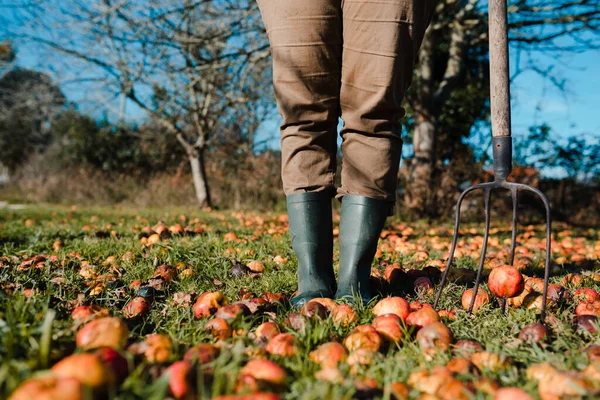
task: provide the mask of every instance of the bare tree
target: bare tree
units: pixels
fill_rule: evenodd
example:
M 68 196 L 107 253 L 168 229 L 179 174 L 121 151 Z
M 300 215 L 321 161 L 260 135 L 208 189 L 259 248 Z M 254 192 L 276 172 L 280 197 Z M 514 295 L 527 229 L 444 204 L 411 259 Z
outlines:
M 207 150 L 222 137 L 219 132 L 251 109 L 255 111 L 262 109 L 256 104 L 267 101 L 259 87 L 266 84 L 265 74 L 268 69 L 268 49 L 256 5 L 252 0 L 130 0 L 37 0 L 35 4 L 21 2 L 21 17 L 25 23 L 8 34 L 15 40 L 31 42 L 45 46 L 68 62 L 75 59 L 92 70 L 80 80 L 85 83 L 96 82 L 120 101 L 120 119 L 132 105 L 142 110 L 175 137 L 184 148 L 188 157 L 199 204 L 208 206 L 212 204 L 205 162 Z M 239 131 L 251 140 L 251 133 Z
M 412 121 L 412 141 L 414 156 L 410 161 L 409 181 L 407 189 L 408 205 L 415 212 L 423 215 L 435 210 L 435 192 L 440 144 L 444 137 L 454 135 L 454 127 L 446 125 L 447 130 L 443 132 L 443 123 L 456 112 L 457 103 L 451 111 L 448 106 L 457 90 L 473 86 L 484 92 L 481 105 L 486 106 L 487 86 L 481 84 L 487 81 L 487 1 L 475 0 L 440 0 L 434 21 L 424 37 L 413 88 L 407 98 L 413 110 Z M 516 53 L 513 79 L 526 70 L 533 70 L 543 75 L 558 85 L 563 84 L 560 79 L 534 63 L 521 64 L 520 53 L 543 52 L 547 53 L 562 52 L 579 52 L 600 48 L 600 3 L 596 0 L 562 0 L 551 2 L 539 0 L 514 0 L 509 3 L 509 37 L 512 44 L 512 51 Z M 481 117 L 478 111 L 464 116 L 471 125 Z M 472 74 L 473 63 L 479 66 L 479 72 Z M 479 96 L 474 89 L 469 96 Z M 452 139 L 460 141 L 455 135 Z

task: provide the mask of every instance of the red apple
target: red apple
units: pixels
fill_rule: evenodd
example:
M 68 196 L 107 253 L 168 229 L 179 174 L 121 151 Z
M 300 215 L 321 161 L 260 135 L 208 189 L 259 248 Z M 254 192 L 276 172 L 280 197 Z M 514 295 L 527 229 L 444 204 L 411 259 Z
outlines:
M 124 381 L 128 375 L 129 371 L 128 363 L 126 358 L 122 356 L 119 352 L 114 349 L 107 347 L 97 349 L 94 353 L 114 374 L 118 383 L 120 383 Z
M 444 351 L 449 348 L 453 341 L 452 331 L 441 322 L 434 322 L 425 326 L 418 331 L 416 338 L 421 348 L 428 357 L 440 351 Z
M 345 362 L 347 355 L 346 349 L 339 343 L 335 342 L 329 342 L 321 345 L 311 352 L 309 354 L 310 359 L 314 362 L 318 364 L 323 368 L 330 368 L 337 367 L 341 363 Z
M 576 307 L 575 311 L 576 315 L 580 316 L 585 315 L 590 315 L 598 317 L 600 317 L 600 301 L 595 301 L 593 302 L 582 302 Z
M 77 307 L 72 311 L 71 315 L 73 319 L 78 322 L 80 321 L 87 322 L 93 319 L 105 317 L 109 316 L 109 310 L 103 307 L 95 305 L 83 305 Z
M 543 341 L 547 339 L 549 332 L 547 328 L 542 324 L 538 323 L 534 323 L 524 327 L 521 331 L 519 335 L 519 339 L 526 341 L 532 341 L 538 343 Z
M 205 331 L 210 333 L 214 337 L 220 340 L 224 340 L 232 337 L 233 332 L 231 327 L 227 320 L 222 318 L 215 318 L 206 323 L 204 329 Z
M 490 301 L 488 293 L 482 288 L 478 288 L 477 294 L 475 296 L 475 300 L 473 308 L 473 312 L 477 312 L 478 309 L 482 306 L 489 303 Z M 463 293 L 461 301 L 462 305 L 465 310 L 469 310 L 471 303 L 473 299 L 474 289 L 468 289 Z
M 173 347 L 171 339 L 167 336 L 163 334 L 151 334 L 146 337 L 144 341 L 145 347 L 144 355 L 147 361 L 151 363 L 165 363 L 172 357 Z
M 377 331 L 372 332 L 358 332 L 350 333 L 345 339 L 343 343 L 346 348 L 350 351 L 353 351 L 360 348 L 365 348 L 369 349 L 373 351 L 378 351 L 381 346 L 381 338 Z
M 121 319 L 114 317 L 104 317 L 89 322 L 80 329 L 76 337 L 76 342 L 77 346 L 85 350 L 103 347 L 111 347 L 117 349 L 123 349 L 127 343 L 129 332 L 126 324 Z
M 495 392 L 494 400 L 535 400 L 529 394 L 521 389 L 510 387 L 501 388 Z
M 239 315 L 245 317 L 251 315 L 250 309 L 245 305 L 241 303 L 233 303 L 235 304 L 227 305 L 223 306 L 218 309 L 215 314 L 215 317 L 224 319 L 230 322 L 235 319 Z
M 116 378 L 112 370 L 104 364 L 98 356 L 88 353 L 80 353 L 71 355 L 63 359 L 53 366 L 51 370 L 57 377 L 68 377 L 77 379 L 83 384 L 88 386 L 96 390 L 102 390 L 115 385 Z
M 194 346 L 187 351 L 184 356 L 184 360 L 202 365 L 208 363 L 212 361 L 218 357 L 220 352 L 218 348 L 213 345 L 205 343 L 201 343 Z
M 589 288 L 578 288 L 574 293 L 575 300 L 581 302 L 593 302 L 598 301 L 600 300 L 600 296 L 596 290 Z
M 382 337 L 392 343 L 398 343 L 404 337 L 404 333 L 401 326 L 403 324 L 401 318 L 394 314 L 388 314 L 386 315 L 381 315 L 375 318 L 372 325 L 381 336 Z
M 421 328 L 435 322 L 439 322 L 439 316 L 437 312 L 433 308 L 429 307 L 424 307 L 419 310 L 409 314 L 406 320 L 406 325 L 414 327 Z
M 177 399 L 188 399 L 192 398 L 195 391 L 193 385 L 195 375 L 193 372 L 193 364 L 189 361 L 183 360 L 181 361 L 177 361 L 170 366 L 166 371 L 169 376 L 169 388 L 172 395 Z
M 388 314 L 394 314 L 401 318 L 404 322 L 409 315 L 410 309 L 409 305 L 407 301 L 400 297 L 389 297 L 381 300 L 375 305 L 373 309 L 373 313 L 377 316 Z
M 92 396 L 86 392 L 85 388 L 78 379 L 71 377 L 50 376 L 28 379 L 19 385 L 9 398 L 9 400 L 82 400 Z
M 208 317 L 212 315 L 222 306 L 228 304 L 227 300 L 225 298 L 222 293 L 217 291 L 218 292 L 206 292 L 202 294 L 197 298 L 195 303 L 193 307 L 194 314 L 196 318 Z
M 352 306 L 345 304 L 340 304 L 335 307 L 332 312 L 332 318 L 335 325 L 347 326 L 357 321 L 357 317 L 356 313 L 352 307 Z
M 123 313 L 126 318 L 134 318 L 142 316 L 148 313 L 150 309 L 150 306 L 147 300 L 143 297 L 136 297 L 124 306 Z
M 524 284 L 523 277 L 517 269 L 509 265 L 502 265 L 493 269 L 488 278 L 488 286 L 493 294 L 498 297 L 515 297 L 524 290 Z
M 280 391 L 284 389 L 287 378 L 287 375 L 284 369 L 272 361 L 261 359 L 255 359 L 249 361 L 240 371 L 240 377 L 249 377 L 256 381 L 258 388 L 264 390 L 266 389 L 276 391 Z
M 281 333 L 272 338 L 268 343 L 266 347 L 266 351 L 271 354 L 285 357 L 290 356 L 296 355 L 298 352 L 295 336 L 291 334 L 287 333 Z

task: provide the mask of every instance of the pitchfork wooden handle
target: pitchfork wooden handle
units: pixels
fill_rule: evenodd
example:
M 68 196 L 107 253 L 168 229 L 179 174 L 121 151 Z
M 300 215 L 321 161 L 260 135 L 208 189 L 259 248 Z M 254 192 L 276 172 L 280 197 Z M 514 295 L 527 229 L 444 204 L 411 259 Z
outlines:
M 489 0 L 489 36 L 490 58 L 490 93 L 492 124 L 492 133 L 493 137 L 511 137 L 511 132 L 510 87 L 509 82 L 509 64 L 508 41 L 507 10 L 507 0 Z

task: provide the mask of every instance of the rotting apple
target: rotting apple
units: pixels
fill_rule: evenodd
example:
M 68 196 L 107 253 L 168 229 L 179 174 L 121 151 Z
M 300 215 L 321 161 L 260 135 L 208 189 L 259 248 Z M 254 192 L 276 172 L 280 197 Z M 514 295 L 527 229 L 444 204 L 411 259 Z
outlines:
M 249 361 L 240 371 L 240 377 L 249 376 L 257 381 L 259 389 L 264 390 L 266 389 L 274 391 L 281 391 L 285 388 L 285 384 L 287 377 L 285 370 L 273 361 L 261 359 L 255 359 Z
M 410 313 L 406 319 L 406 324 L 411 327 L 421 328 L 435 322 L 439 322 L 439 316 L 437 312 L 433 308 L 429 307 L 424 307 L 419 310 L 411 313 Z
M 420 329 L 417 333 L 416 339 L 426 356 L 431 356 L 438 352 L 447 350 L 453 342 L 453 335 L 451 330 L 441 322 L 433 322 Z
M 173 352 L 173 345 L 171 339 L 167 336 L 163 334 L 151 334 L 146 337 L 144 341 L 145 345 L 144 355 L 146 359 L 149 363 L 164 363 L 168 361 L 171 357 Z
M 102 347 L 111 347 L 117 349 L 123 349 L 127 343 L 129 332 L 127 326 L 121 319 L 114 317 L 104 317 L 89 322 L 82 327 L 77 334 L 76 339 L 76 345 L 82 349 L 87 350 Z
M 598 301 L 600 300 L 600 296 L 596 290 L 590 288 L 584 287 L 586 288 L 581 288 L 577 289 L 574 293 L 574 297 L 577 302 L 593 302 Z
M 397 315 L 393 314 L 387 314 L 385 315 L 380 315 L 374 319 L 372 325 L 381 337 L 392 343 L 399 343 L 404 336 L 404 333 L 402 329 L 403 322 Z
M 208 317 L 212 315 L 221 307 L 228 304 L 227 300 L 220 291 L 214 292 L 206 292 L 199 295 L 193 307 L 193 311 L 196 318 Z
M 381 300 L 374 306 L 373 311 L 374 315 L 377 316 L 388 314 L 394 314 L 401 318 L 404 322 L 409 315 L 410 311 L 409 303 L 401 297 L 388 297 Z
M 9 400 L 32 400 L 36 399 L 45 400 L 82 400 L 91 397 L 92 393 L 86 393 L 86 389 L 82 383 L 77 379 L 73 377 L 62 377 L 50 375 L 49 376 L 30 378 L 19 385 L 9 398 Z
M 522 274 L 515 268 L 509 265 L 501 265 L 492 270 L 488 278 L 488 287 L 495 296 L 500 297 L 506 297 L 508 298 L 517 296 L 524 288 L 524 282 Z
M 193 398 L 193 394 L 195 391 L 193 383 L 194 381 L 194 370 L 193 365 L 190 361 L 183 360 L 177 361 L 167 368 L 165 372 L 169 377 L 168 385 L 171 393 L 177 400 Z
M 63 377 L 69 377 L 77 379 L 83 384 L 97 391 L 105 390 L 115 385 L 116 381 L 115 373 L 106 365 L 102 361 L 98 356 L 90 353 L 80 353 L 71 355 L 63 359 L 54 365 L 51 370 L 56 376 Z
M 221 318 L 226 320 L 229 322 L 233 320 L 240 315 L 244 317 L 250 316 L 252 314 L 249 308 L 244 304 L 238 302 L 230 305 L 226 305 L 221 307 L 216 311 L 215 316 L 217 318 Z
M 144 297 L 138 296 L 133 299 L 124 306 L 123 311 L 123 315 L 129 319 L 139 317 L 144 315 L 148 313 L 150 309 L 149 303 Z
M 335 384 L 341 384 L 344 380 L 344 376 L 340 370 L 340 369 L 334 367 L 332 368 L 324 368 L 319 371 L 315 374 L 315 379 Z
M 351 352 L 360 348 L 365 348 L 369 349 L 373 351 L 378 351 L 381 346 L 382 339 L 376 330 L 373 332 L 357 332 L 351 333 L 344 339 L 343 343 L 346 348 Z
M 82 305 L 77 307 L 71 312 L 71 316 L 75 322 L 87 322 L 93 320 L 91 319 L 106 317 L 109 315 L 109 311 L 107 308 L 96 305 Z
M 337 342 L 329 342 L 323 344 L 319 346 L 314 350 L 309 353 L 309 356 L 312 361 L 318 364 L 323 368 L 328 368 L 337 367 L 341 363 L 345 362 L 347 356 L 347 352 L 343 345 Z
M 332 318 L 335 325 L 339 325 L 345 327 L 351 324 L 356 322 L 358 318 L 356 313 L 353 308 L 353 307 L 347 304 L 340 304 L 335 307 L 332 312 Z
M 497 371 L 505 368 L 509 366 L 511 362 L 509 358 L 503 355 L 491 352 L 481 351 L 482 352 L 477 352 L 470 355 L 470 360 L 482 371 L 486 370 L 493 371 Z
M 204 331 L 208 332 L 214 337 L 220 340 L 223 340 L 231 338 L 233 333 L 232 329 L 229 323 L 226 319 L 220 318 L 214 318 L 206 323 L 205 328 L 204 326 Z
M 585 301 L 578 304 L 575 310 L 576 316 L 589 315 L 595 316 L 600 318 L 600 301 Z
M 504 387 L 506 388 L 501 388 L 497 390 L 494 396 L 494 400 L 535 400 L 528 393 L 521 389 L 512 387 Z
M 95 355 L 113 372 L 116 378 L 117 383 L 121 383 L 125 380 L 129 373 L 129 368 L 127 359 L 120 353 L 114 349 L 109 347 L 104 347 L 98 349 L 94 351 L 94 355 Z
M 196 363 L 200 365 L 206 364 L 214 360 L 219 356 L 220 352 L 219 348 L 211 344 L 204 343 L 200 343 L 190 348 L 184 355 L 183 359 L 192 363 Z
M 329 313 L 327 308 L 320 303 L 316 302 L 308 302 L 302 307 L 300 311 L 302 315 L 308 318 L 314 318 L 322 320 L 326 319 Z
M 296 337 L 292 334 L 288 333 L 280 333 L 272 338 L 267 344 L 266 351 L 270 354 L 284 357 L 295 356 L 298 352 Z
M 544 325 L 540 323 L 534 323 L 526 326 L 522 329 L 518 337 L 522 340 L 528 342 L 532 342 L 539 343 L 544 341 L 548 338 L 549 334 L 548 328 Z
M 477 312 L 479 308 L 485 305 L 490 303 L 490 299 L 488 293 L 482 288 L 478 288 L 477 293 L 475 296 L 475 300 L 473 304 L 473 312 Z M 474 289 L 468 289 L 464 291 L 461 300 L 462 307 L 466 310 L 469 310 L 473 301 Z
M 462 357 L 452 358 L 445 366 L 452 372 L 456 374 L 470 375 L 479 376 L 480 372 L 479 368 L 468 359 Z

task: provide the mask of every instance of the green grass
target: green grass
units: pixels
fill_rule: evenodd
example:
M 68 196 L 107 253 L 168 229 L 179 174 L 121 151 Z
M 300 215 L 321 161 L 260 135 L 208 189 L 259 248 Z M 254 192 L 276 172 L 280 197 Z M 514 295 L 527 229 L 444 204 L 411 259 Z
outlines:
M 296 261 L 280 214 L 205 212 L 183 209 L 157 210 L 149 209 L 73 208 L 33 206 L 22 210 L 0 210 L 0 370 L 0 398 L 5 398 L 22 382 L 75 351 L 75 332 L 70 315 L 73 302 L 83 295 L 88 303 L 108 307 L 114 316 L 122 316 L 121 309 L 136 293 L 128 287 L 132 281 L 150 279 L 156 266 L 166 263 L 174 266 L 180 263 L 193 270 L 190 277 L 178 277 L 160 293 L 147 317 L 129 322 L 131 343 L 155 331 L 171 337 L 175 345 L 171 361 L 179 360 L 191 345 L 215 340 L 203 330 L 206 321 L 195 319 L 191 308 L 175 304 L 172 296 L 179 292 L 196 294 L 220 289 L 231 302 L 238 300 L 241 287 L 258 295 L 267 292 L 293 294 L 296 287 L 295 277 Z M 518 386 L 537 397 L 536 383 L 527 380 L 523 372 L 530 364 L 546 361 L 561 369 L 583 369 L 588 362 L 581 350 L 590 344 L 600 342 L 599 337 L 574 332 L 570 325 L 574 306 L 568 305 L 553 311 L 560 321 L 553 329 L 553 339 L 544 345 L 521 343 L 516 339 L 522 326 L 536 321 L 536 311 L 512 308 L 503 316 L 497 306 L 487 306 L 473 318 L 460 308 L 460 297 L 466 286 L 452 283 L 443 295 L 441 308 L 456 310 L 456 320 L 444 321 L 452 330 L 456 339 L 477 339 L 487 350 L 511 357 L 512 366 L 499 372 L 482 371 L 483 376 L 496 379 L 504 386 Z M 284 359 L 271 357 L 286 369 L 289 377 L 287 390 L 281 395 L 287 399 L 334 399 L 351 398 L 356 392 L 355 384 L 358 379 L 373 378 L 384 393 L 375 398 L 391 398 L 386 385 L 393 382 L 405 382 L 413 370 L 447 363 L 452 353 L 440 353 L 432 360 L 426 360 L 415 341 L 408 339 L 378 355 L 377 361 L 353 376 L 346 365 L 340 368 L 347 378 L 341 385 L 326 384 L 313 378 L 319 367 L 308 359 L 308 353 L 320 344 L 334 339 L 341 341 L 353 327 L 337 327 L 329 320 L 309 322 L 307 332 L 293 332 L 299 338 L 300 352 L 298 356 Z M 233 377 L 248 359 L 242 351 L 252 343 L 250 338 L 230 338 L 231 347 L 215 361 L 212 385 L 198 389 L 200 399 L 233 392 L 235 384 Z M 116 399 L 162 399 L 167 393 L 166 380 L 157 378 L 164 366 L 154 366 L 135 360 L 135 367 L 127 380 L 109 396 Z M 202 233 L 192 236 L 175 237 L 147 247 L 140 243 L 139 233 L 144 226 L 152 226 L 160 221 L 168 225 L 178 223 L 204 229 Z M 124 290 L 108 286 L 95 295 L 79 272 L 83 261 L 95 265 L 97 274 L 116 273 Z M 413 225 L 415 233 L 407 243 L 420 243 L 429 250 L 429 259 L 441 259 L 444 251 L 431 249 L 431 241 L 437 234 L 444 241 L 449 241 L 450 226 L 445 226 L 434 235 L 425 235 L 429 227 L 423 222 Z M 235 278 L 228 273 L 233 260 L 245 263 L 257 259 L 265 264 L 265 270 L 260 276 Z M 415 262 L 410 252 L 385 251 L 374 265 L 378 266 L 380 261 L 399 262 L 405 269 L 426 267 L 427 262 Z M 591 249 L 598 240 L 598 230 L 575 231 L 569 235 Z M 359 323 L 369 324 L 372 320 L 371 306 L 358 308 Z M 552 282 L 560 283 L 562 276 L 576 266 L 556 265 Z M 539 274 L 543 253 L 535 252 L 528 274 Z M 263 320 L 265 316 L 254 316 L 244 321 L 237 321 L 233 327 L 251 327 Z M 47 260 L 36 266 L 22 266 L 22 262 L 36 255 L 47 255 Z M 408 295 L 408 301 L 432 302 L 432 294 Z M 456 266 L 476 268 L 476 260 L 466 257 L 457 261 Z M 276 313 L 276 320 L 281 323 L 292 310 L 281 306 Z M 586 270 L 598 269 L 600 264 L 597 260 L 587 259 Z M 400 221 L 389 220 L 388 227 L 392 232 L 398 232 Z M 233 231 L 239 239 L 226 242 L 223 234 Z M 273 259 L 277 254 L 289 260 L 282 265 L 276 264 Z M 586 286 L 600 291 L 600 285 L 590 280 Z M 128 251 L 134 256 L 126 262 L 120 259 Z M 117 259 L 113 265 L 103 263 L 111 255 Z M 52 244 L 62 240 L 62 247 L 55 251 Z M 34 289 L 32 296 L 25 296 L 24 289 Z M 112 236 L 102 237 L 97 232 L 112 232 Z M 501 238 L 508 238 L 509 232 L 501 232 Z M 477 393 L 475 398 L 487 398 L 483 393 Z M 419 394 L 414 390 L 411 394 L 416 399 Z M 566 229 L 558 225 L 555 231 Z

